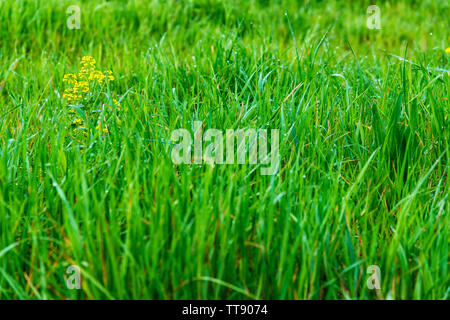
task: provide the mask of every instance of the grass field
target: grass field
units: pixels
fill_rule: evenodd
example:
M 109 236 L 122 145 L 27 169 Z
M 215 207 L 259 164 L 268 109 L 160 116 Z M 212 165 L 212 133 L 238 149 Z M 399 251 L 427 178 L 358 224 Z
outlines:
M 381 30 L 366 27 L 368 1 L 216 1 L 210 0 L 170 1 L 0 1 L 0 299 L 449 299 L 449 215 L 450 67 L 449 2 L 444 0 L 379 1 Z M 255 164 L 174 164 L 171 158 L 171 132 L 182 127 L 193 133 L 193 122 L 199 120 L 206 129 L 278 129 L 280 133 L 280 171 L 273 175 L 261 175 Z M 66 96 L 71 87 L 63 76 L 78 73 L 84 56 L 94 57 L 98 71 L 111 70 L 111 78 L 87 88 L 75 113 Z M 73 4 L 80 6 L 81 29 L 68 29 L 66 9 Z M 71 264 L 81 268 L 81 290 L 70 289 L 67 284 Z M 374 265 L 380 269 L 380 289 L 369 289 L 367 267 Z M 83 114 L 91 117 L 82 123 L 72 122 Z

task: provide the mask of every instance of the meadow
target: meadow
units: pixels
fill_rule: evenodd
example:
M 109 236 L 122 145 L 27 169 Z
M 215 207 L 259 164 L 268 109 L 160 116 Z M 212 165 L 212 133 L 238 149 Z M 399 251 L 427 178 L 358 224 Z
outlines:
M 450 65 L 449 2 L 444 0 L 390 1 L 186 0 L 78 1 L 56 0 L 16 1 L 0 0 L 0 299 L 449 299 L 449 219 Z M 280 170 L 274 175 L 261 175 L 255 164 L 174 164 L 171 157 L 171 131 L 182 128 L 193 132 L 193 121 L 201 121 L 205 129 L 279 129 Z M 373 3 L 380 7 L 381 30 L 367 28 L 367 7 Z M 69 266 L 77 266 L 81 273 L 81 289 L 71 289 L 67 284 Z M 80 29 L 69 29 L 67 7 L 80 6 Z M 380 289 L 371 289 L 367 284 L 369 266 L 380 268 Z M 87 83 L 77 81 L 88 76 Z

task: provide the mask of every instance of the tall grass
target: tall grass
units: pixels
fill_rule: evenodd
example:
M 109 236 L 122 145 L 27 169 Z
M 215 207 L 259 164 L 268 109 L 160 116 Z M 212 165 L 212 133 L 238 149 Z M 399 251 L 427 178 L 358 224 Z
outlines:
M 443 50 L 449 43 L 447 1 L 416 1 L 381 2 L 382 30 L 368 30 L 365 24 L 367 1 L 342 2 L 290 1 L 81 1 L 81 30 L 69 30 L 66 25 L 68 1 L 0 1 L 0 299 L 377 299 L 448 299 L 449 173 L 449 57 Z M 170 131 L 179 128 L 193 128 L 193 120 L 201 120 L 206 128 L 279 128 L 281 169 L 278 175 L 262 177 L 253 165 L 174 165 L 170 157 Z M 70 137 L 68 109 L 62 98 L 64 74 L 74 72 L 83 54 L 95 57 L 102 69 L 112 69 L 116 78 L 110 89 L 121 97 L 120 124 L 111 118 L 108 135 L 92 134 L 86 144 Z M 67 266 L 79 265 L 82 272 L 82 290 L 71 290 L 66 286 Z M 369 265 L 380 266 L 381 290 L 369 290 L 366 284 Z

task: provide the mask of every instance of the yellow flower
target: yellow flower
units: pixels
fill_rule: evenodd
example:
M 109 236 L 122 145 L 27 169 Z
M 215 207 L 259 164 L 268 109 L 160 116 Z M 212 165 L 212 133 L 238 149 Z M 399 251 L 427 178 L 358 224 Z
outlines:
M 67 83 L 72 84 L 76 82 L 76 75 L 74 74 L 66 74 L 65 76 L 64 74 L 63 82 L 69 82 Z
M 100 83 L 103 83 L 106 77 L 103 73 L 97 70 L 94 70 L 89 76 L 89 80 L 96 80 Z
M 96 69 L 96 60 L 90 56 L 83 56 L 80 62 L 80 68 L 78 72 L 73 74 L 65 74 L 63 80 L 68 85 L 62 95 L 68 104 L 81 104 L 88 108 L 89 115 L 90 113 L 91 105 L 88 98 L 92 96 L 91 91 L 97 92 L 97 84 L 103 84 L 107 81 L 114 81 L 115 77 L 110 69 L 104 72 Z M 87 129 L 80 125 L 84 124 L 84 121 L 91 121 L 88 119 L 75 118 L 71 120 L 72 125 L 77 126 L 76 130 L 84 130 L 84 134 L 86 134 Z M 109 132 L 107 125 L 99 121 L 96 127 L 100 134 Z M 107 106 L 113 111 L 113 106 L 118 109 L 121 105 L 117 99 L 112 99 L 113 105 L 112 106 Z M 75 110 L 71 108 L 68 113 L 74 114 Z M 102 108 L 107 104 L 103 104 Z
M 450 47 L 446 49 L 445 48 L 445 52 L 448 54 L 450 54 Z
M 89 92 L 89 83 L 86 81 L 78 81 L 80 82 L 76 82 L 74 87 L 74 91 L 78 92 L 79 91 L 85 93 Z
M 81 63 L 82 65 L 87 67 L 88 66 L 94 67 L 96 63 L 96 61 L 93 57 L 89 56 L 84 56 L 81 61 Z
M 79 118 L 77 118 L 72 121 L 72 125 L 79 125 L 83 124 L 83 120 Z
M 79 100 L 81 96 L 77 94 L 76 90 L 72 89 L 67 89 L 63 94 L 63 98 L 67 99 L 67 102 L 70 103 L 75 102 Z

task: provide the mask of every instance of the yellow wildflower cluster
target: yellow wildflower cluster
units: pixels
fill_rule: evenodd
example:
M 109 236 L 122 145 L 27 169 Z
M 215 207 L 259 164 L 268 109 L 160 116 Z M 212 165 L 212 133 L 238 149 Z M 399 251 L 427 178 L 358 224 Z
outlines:
M 96 69 L 96 60 L 92 57 L 86 56 L 81 59 L 81 68 L 78 73 L 74 74 L 68 74 L 64 75 L 63 82 L 66 82 L 70 87 L 66 89 L 62 97 L 66 99 L 68 103 L 78 103 L 92 90 L 92 85 L 96 83 L 103 84 L 106 80 L 111 81 L 115 80 L 113 74 L 112 76 L 112 71 L 109 70 L 104 73 Z
M 75 111 L 75 106 L 68 111 L 72 114 L 71 124 L 77 129 L 82 130 L 84 135 L 88 135 L 90 125 L 97 123 L 96 129 L 100 134 L 109 132 L 106 122 L 106 116 L 102 121 L 98 116 L 107 105 L 111 111 L 121 106 L 117 99 L 112 98 L 113 106 L 103 103 L 101 108 L 94 106 L 94 97 L 101 93 L 102 84 L 108 81 L 114 81 L 115 79 L 111 70 L 104 72 L 96 69 L 96 61 L 93 57 L 85 56 L 80 63 L 81 67 L 78 73 L 64 75 L 63 82 L 67 83 L 67 87 L 63 94 L 63 98 L 70 104 L 74 105 L 78 104 L 85 116 L 72 118 Z M 102 118 L 106 115 L 102 113 Z

